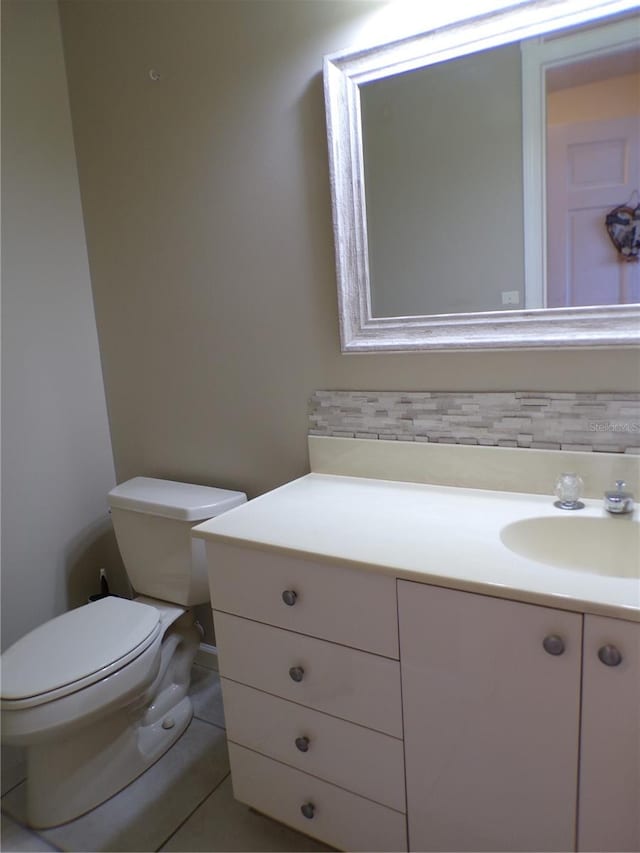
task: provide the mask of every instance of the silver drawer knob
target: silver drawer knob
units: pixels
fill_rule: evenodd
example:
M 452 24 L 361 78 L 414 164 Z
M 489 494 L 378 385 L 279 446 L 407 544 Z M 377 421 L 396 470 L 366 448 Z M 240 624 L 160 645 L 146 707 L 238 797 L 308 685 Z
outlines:
M 543 648 L 549 655 L 558 656 L 563 654 L 565 650 L 564 640 L 558 635 L 547 635 L 543 641 Z
M 282 593 L 282 599 L 285 604 L 289 606 L 295 605 L 297 598 L 297 593 L 293 590 L 284 590 Z
M 308 819 L 313 819 L 315 812 L 315 807 L 313 803 L 307 802 L 302 805 L 300 809 L 304 817 Z
M 303 667 L 299 666 L 289 668 L 289 675 L 291 679 L 295 682 L 302 682 L 304 675 L 304 671 Z
M 618 666 L 622 661 L 622 654 L 614 645 L 607 644 L 598 649 L 598 657 L 601 662 L 606 665 L 612 667 Z
M 295 745 L 298 750 L 305 753 L 309 750 L 310 742 L 309 738 L 305 736 L 300 736 L 295 739 Z

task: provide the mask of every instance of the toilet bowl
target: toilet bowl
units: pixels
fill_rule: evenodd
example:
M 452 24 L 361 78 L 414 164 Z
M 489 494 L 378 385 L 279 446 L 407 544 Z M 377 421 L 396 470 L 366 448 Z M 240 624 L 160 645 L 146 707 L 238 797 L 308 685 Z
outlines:
M 137 477 L 115 488 L 109 496 L 116 535 L 128 573 L 138 593 L 166 594 L 157 598 L 140 594 L 133 601 L 110 596 L 65 613 L 30 632 L 2 654 L 1 712 L 3 741 L 27 747 L 27 816 L 32 827 L 43 828 L 67 822 L 94 808 L 135 779 L 166 752 L 186 728 L 194 712 L 188 694 L 191 668 L 201 640 L 201 630 L 190 607 L 209 600 L 204 555 L 190 539 L 192 525 L 246 501 L 243 493 Z

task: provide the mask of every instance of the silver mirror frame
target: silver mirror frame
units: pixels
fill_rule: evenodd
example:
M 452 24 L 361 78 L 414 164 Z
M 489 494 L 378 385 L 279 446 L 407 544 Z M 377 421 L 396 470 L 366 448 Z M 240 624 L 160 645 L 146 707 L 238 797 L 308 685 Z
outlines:
M 400 317 L 371 317 L 360 95 L 363 84 L 481 50 L 602 19 L 637 8 L 637 0 L 526 0 L 497 12 L 457 22 L 445 27 L 372 48 L 325 56 L 324 79 L 342 352 L 359 352 L 534 348 L 601 347 L 631 347 L 640 345 L 640 305 L 604 306 Z

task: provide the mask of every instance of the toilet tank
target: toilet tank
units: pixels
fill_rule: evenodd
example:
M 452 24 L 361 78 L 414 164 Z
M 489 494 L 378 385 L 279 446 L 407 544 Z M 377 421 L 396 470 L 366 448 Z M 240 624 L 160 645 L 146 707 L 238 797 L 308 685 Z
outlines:
M 246 495 L 242 492 L 145 477 L 136 477 L 117 486 L 109 492 L 108 499 L 117 541 L 129 579 L 136 593 L 190 607 L 210 601 L 206 560 L 203 540 L 192 539 L 190 534 L 192 526 L 246 502 Z

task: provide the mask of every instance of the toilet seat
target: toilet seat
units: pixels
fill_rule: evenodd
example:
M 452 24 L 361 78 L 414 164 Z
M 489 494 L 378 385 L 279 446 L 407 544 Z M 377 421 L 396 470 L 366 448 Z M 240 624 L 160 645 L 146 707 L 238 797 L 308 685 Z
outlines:
M 161 618 L 157 609 L 146 604 L 115 597 L 108 597 L 63 614 L 37 628 L 19 640 L 2 655 L 1 706 L 5 710 L 33 707 L 76 692 L 109 676 L 131 663 L 153 644 L 161 630 Z

